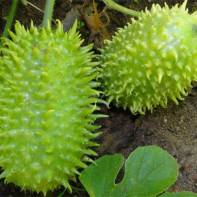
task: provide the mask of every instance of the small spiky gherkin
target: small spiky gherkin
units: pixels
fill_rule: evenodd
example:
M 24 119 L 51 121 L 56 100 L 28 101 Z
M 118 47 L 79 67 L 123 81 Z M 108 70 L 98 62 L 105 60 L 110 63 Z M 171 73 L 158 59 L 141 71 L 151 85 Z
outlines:
M 92 132 L 99 127 L 92 124 L 96 118 L 103 115 L 93 114 L 93 110 L 98 109 L 96 105 L 97 101 L 98 92 L 92 88 L 97 87 L 97 82 L 92 81 L 98 73 L 95 69 L 96 63 L 90 60 L 95 56 L 90 52 L 91 46 L 80 47 L 82 41 L 76 31 L 77 22 L 68 33 L 64 33 L 62 24 L 59 22 L 57 29 L 53 31 L 49 26 L 45 29 L 38 30 L 32 23 L 30 30 L 26 30 L 18 21 L 15 26 L 15 33 L 9 32 L 12 40 L 4 39 L 4 46 L 0 50 L 3 56 L 0 59 L 0 165 L 4 170 L 0 178 L 5 178 L 5 182 L 12 182 L 19 186 L 23 189 L 46 193 L 49 190 L 53 190 L 61 185 L 71 190 L 69 180 L 75 180 L 75 175 L 79 174 L 78 169 L 86 167 L 85 161 L 90 161 L 88 155 L 95 155 L 97 154 L 89 148 L 98 144 L 90 141 L 101 133 Z
M 166 107 L 168 98 L 172 99 L 177 105 L 178 103 L 177 98 L 182 100 L 182 95 L 186 97 L 186 88 L 191 86 L 191 80 L 197 80 L 197 12 L 190 15 L 185 8 L 186 4 L 186 0 L 181 7 L 177 5 L 170 9 L 166 4 L 164 8 L 162 8 L 158 5 L 153 5 L 150 11 L 146 9 L 137 20 L 132 19 L 132 24 L 129 24 L 118 31 L 111 41 L 106 41 L 107 47 L 103 50 L 100 58 L 101 64 L 101 73 L 99 77 L 103 87 L 104 95 L 108 98 L 108 103 L 113 102 L 119 107 L 129 108 L 132 113 L 137 113 L 144 114 L 147 109 L 151 111 L 158 105 Z

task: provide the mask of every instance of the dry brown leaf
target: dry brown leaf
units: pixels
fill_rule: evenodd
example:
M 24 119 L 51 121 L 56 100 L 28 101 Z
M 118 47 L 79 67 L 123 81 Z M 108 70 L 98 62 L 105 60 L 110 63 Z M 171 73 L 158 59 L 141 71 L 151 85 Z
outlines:
M 85 22 L 87 26 L 91 33 L 90 37 L 91 43 L 93 39 L 95 40 L 97 36 L 97 41 L 102 43 L 101 45 L 103 45 L 103 42 L 105 39 L 110 39 L 110 37 L 107 30 L 106 26 L 102 21 L 100 18 L 97 8 L 96 4 L 94 1 L 91 3 L 90 4 L 90 0 L 84 0 L 84 3 L 81 9 L 80 8 L 80 13 L 82 18 Z M 101 47 L 103 46 L 99 46 Z M 94 42 L 95 44 L 95 41 Z

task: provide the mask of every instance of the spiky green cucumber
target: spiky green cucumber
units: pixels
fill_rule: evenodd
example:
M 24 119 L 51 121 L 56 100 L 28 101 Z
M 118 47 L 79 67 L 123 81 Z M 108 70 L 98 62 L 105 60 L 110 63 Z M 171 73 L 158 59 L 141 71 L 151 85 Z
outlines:
M 113 38 L 112 41 L 106 41 L 107 47 L 103 50 L 100 58 L 101 64 L 101 73 L 99 77 L 103 87 L 104 95 L 108 98 L 108 103 L 113 102 L 117 107 L 129 108 L 131 112 L 135 114 L 137 113 L 144 114 L 147 108 L 152 112 L 154 107 L 158 105 L 166 107 L 168 98 L 172 99 L 178 105 L 178 99 L 183 99 L 182 96 L 187 96 L 186 89 L 191 86 L 191 80 L 197 80 L 197 12 L 190 15 L 185 8 L 186 4 L 186 0 L 181 7 L 177 5 L 170 9 L 166 4 L 164 8 L 162 8 L 158 5 L 153 5 L 150 11 L 146 10 L 137 20 L 132 19 L 132 23 L 120 29 Z
M 12 182 L 19 186 L 23 189 L 46 193 L 49 190 L 53 190 L 62 185 L 71 190 L 69 180 L 74 180 L 76 174 L 79 174 L 78 169 L 86 167 L 85 161 L 90 161 L 88 155 L 96 155 L 96 153 L 89 148 L 98 144 L 90 141 L 101 133 L 91 132 L 99 127 L 92 125 L 96 118 L 100 116 L 92 113 L 96 108 L 98 92 L 92 88 L 97 86 L 96 82 L 92 81 L 98 73 L 95 70 L 96 63 L 90 60 L 95 56 L 90 52 L 91 46 L 80 47 L 82 41 L 76 31 L 77 22 L 68 33 L 64 33 L 62 25 L 59 21 L 57 29 L 53 31 L 50 27 L 39 30 L 32 24 L 30 29 L 26 30 L 18 21 L 15 26 L 16 33 L 10 32 L 12 40 L 4 39 L 4 46 L 0 50 L 3 55 L 0 59 L 0 165 L 4 170 L 0 178 L 5 178 L 5 182 Z

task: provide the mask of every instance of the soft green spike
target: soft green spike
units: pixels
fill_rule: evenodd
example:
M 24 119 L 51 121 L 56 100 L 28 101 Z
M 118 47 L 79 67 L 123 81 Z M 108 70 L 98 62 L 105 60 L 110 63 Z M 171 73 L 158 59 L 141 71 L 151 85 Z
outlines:
M 184 0 L 184 1 L 180 7 L 180 9 L 186 10 L 184 9 L 186 9 L 187 1 L 189 0 Z
M 69 30 L 68 35 L 70 39 L 73 39 L 76 34 L 77 26 L 77 20 L 75 20 L 75 21 L 72 28 Z

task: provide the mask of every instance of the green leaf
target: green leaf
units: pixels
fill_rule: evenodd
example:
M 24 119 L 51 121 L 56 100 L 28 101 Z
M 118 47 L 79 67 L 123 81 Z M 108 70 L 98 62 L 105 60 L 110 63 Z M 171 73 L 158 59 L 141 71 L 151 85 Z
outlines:
M 164 191 L 176 180 L 178 173 L 178 166 L 176 160 L 170 155 L 164 151 L 160 148 L 155 146 L 147 146 L 145 147 L 141 147 L 136 149 L 128 158 L 125 165 L 125 174 L 123 179 L 121 183 L 115 185 L 115 180 L 118 173 L 123 163 L 123 158 L 121 155 L 105 156 L 101 158 L 96 161 L 96 165 L 91 165 L 82 172 L 80 178 L 81 183 L 82 183 L 91 197 L 139 197 L 154 196 Z
M 179 193 L 166 193 L 160 196 L 161 197 L 197 197 L 197 194 L 190 192 L 181 192 Z
M 109 197 L 111 192 L 111 190 L 114 186 L 114 182 L 117 175 L 123 164 L 124 160 L 123 156 L 119 154 L 114 154 L 116 155 L 108 156 L 104 156 L 96 161 L 96 165 L 92 164 L 82 172 L 80 177 L 79 178 L 81 182 L 84 186 L 88 193 L 89 193 L 90 197 Z
M 147 146 L 145 147 L 141 147 L 135 150 L 129 157 L 126 162 L 125 175 L 122 181 L 118 186 L 113 193 L 113 196 L 126 196 L 124 197 L 131 196 L 138 196 L 142 197 L 149 196 L 153 196 L 158 194 L 166 190 L 170 186 L 174 183 L 178 175 L 178 166 L 176 160 L 169 154 L 160 148 L 155 146 Z

